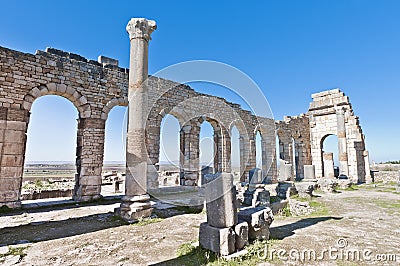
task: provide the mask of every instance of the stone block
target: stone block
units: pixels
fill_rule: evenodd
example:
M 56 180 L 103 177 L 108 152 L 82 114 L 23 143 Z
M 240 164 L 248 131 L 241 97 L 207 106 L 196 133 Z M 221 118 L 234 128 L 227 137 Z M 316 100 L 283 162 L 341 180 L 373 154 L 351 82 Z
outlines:
M 233 176 L 228 173 L 221 173 L 217 175 L 215 179 L 208 183 L 205 189 L 206 202 L 207 216 L 207 221 L 209 225 L 214 227 L 221 228 L 229 227 L 233 226 L 237 224 L 237 209 L 236 190 L 233 184 Z
M 20 197 L 19 191 L 0 191 L 0 202 L 10 202 L 19 201 L 19 195 Z
M 22 184 L 21 178 L 0 178 L 0 191 L 18 191 L 21 187 L 21 182 Z
M 207 223 L 200 224 L 199 237 L 199 242 L 202 247 L 224 256 L 234 253 L 236 249 L 235 244 L 235 232 L 230 228 L 216 228 L 211 226 Z
M 261 169 L 257 168 L 254 168 L 249 171 L 249 183 L 252 184 L 259 184 L 263 182 L 263 173 Z
M 23 164 L 23 159 L 24 159 L 22 155 L 3 155 L 1 158 L 1 166 L 4 167 L 9 167 L 22 166 Z
M 13 143 L 7 142 L 3 144 L 3 155 L 19 155 L 23 154 L 24 148 L 24 143 Z
M 101 176 L 82 176 L 84 177 L 80 177 L 79 182 L 80 185 L 91 186 L 101 186 L 101 181 L 102 183 Z
M 292 180 L 294 176 L 293 175 L 292 164 L 286 164 L 285 161 L 281 160 L 279 168 L 279 172 L 278 181 L 285 182 L 283 181 L 288 181 Z
M 281 199 L 285 199 L 289 196 L 297 194 L 297 191 L 293 183 L 294 182 L 279 182 L 277 187 L 276 188 L 277 196 L 281 198 Z
M 315 166 L 313 165 L 304 165 L 304 179 L 310 179 L 312 180 L 316 178 L 315 175 Z
M 21 166 L 14 167 L 12 166 L 8 167 L 4 166 L 4 168 L 2 165 L 0 173 L 0 178 L 21 178 L 23 174 L 23 167 Z
M 119 65 L 119 61 L 117 59 L 113 59 L 105 56 L 99 56 L 98 59 L 98 63 L 102 64 L 104 66 L 108 65 L 117 66 Z
M 256 207 L 261 206 L 269 206 L 270 204 L 270 193 L 267 189 L 266 191 L 263 184 L 259 184 L 255 191 L 246 190 L 244 193 L 244 199 L 243 203 L 248 206 Z
M 16 121 L 7 121 L 7 129 L 21 131 L 25 132 L 26 128 L 26 122 Z
M 272 211 L 269 207 L 258 207 L 254 208 L 250 207 L 252 208 L 247 208 L 240 211 L 238 215 L 239 220 L 247 222 L 249 227 L 249 240 L 256 240 L 269 239 L 270 231 L 269 233 L 269 228 L 274 219 Z
M 311 198 L 313 193 L 316 182 L 307 182 L 301 181 L 303 182 L 299 182 L 295 183 L 295 186 L 298 193 L 300 197 L 305 198 Z
M 333 192 L 338 187 L 338 183 L 336 179 L 324 178 L 319 178 L 317 182 L 318 187 L 324 192 Z
M 248 234 L 249 228 L 248 223 L 244 221 L 240 221 L 235 227 L 234 229 L 235 233 L 235 244 L 236 250 L 240 250 L 242 249 L 249 243 L 248 238 Z

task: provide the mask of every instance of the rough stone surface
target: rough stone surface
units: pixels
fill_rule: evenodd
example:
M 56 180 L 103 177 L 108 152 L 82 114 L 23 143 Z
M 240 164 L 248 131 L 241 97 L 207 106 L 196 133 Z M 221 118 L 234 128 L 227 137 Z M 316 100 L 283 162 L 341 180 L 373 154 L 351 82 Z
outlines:
M 313 165 L 304 165 L 304 179 L 307 180 L 314 180 L 315 178 L 315 166 Z
M 279 182 L 278 186 L 276 188 L 277 196 L 282 199 L 286 199 L 292 195 L 298 194 L 297 193 L 296 187 L 295 187 L 293 182 Z
M 248 240 L 249 232 L 249 227 L 247 222 L 243 221 L 240 221 L 235 227 L 235 244 L 236 250 L 240 250 L 244 248 L 249 242 Z
M 270 205 L 270 193 L 269 191 L 265 189 L 264 185 L 261 184 L 257 186 L 257 187 L 254 191 L 246 190 L 244 193 L 244 199 L 243 203 L 248 206 L 256 207 L 261 206 L 265 206 L 269 207 Z
M 310 204 L 307 202 L 300 201 L 292 199 L 289 199 L 289 204 L 290 214 L 294 216 L 299 216 L 308 215 L 312 213 L 313 212 L 313 208 L 311 208 Z
M 128 106 L 128 69 L 116 67 L 105 67 L 97 62 L 66 52 L 51 48 L 45 51 L 38 51 L 35 55 L 23 53 L 0 47 L 0 85 L 3 97 L 0 98 L 0 135 L 5 136 L 0 143 L 2 153 L 0 185 L 0 204 L 17 208 L 20 204 L 20 190 L 26 141 L 26 132 L 29 125 L 29 112 L 34 101 L 41 96 L 50 95 L 58 95 L 71 101 L 79 112 L 77 139 L 77 156 L 76 160 L 77 172 L 74 200 L 88 200 L 100 198 L 100 182 L 90 182 L 89 186 L 84 179 L 100 180 L 103 163 L 105 122 L 111 109 L 116 106 Z M 243 149 L 241 153 L 242 171 L 244 176 L 256 166 L 254 135 L 256 128 L 263 133 L 264 160 L 265 166 L 274 160 L 275 146 L 275 127 L 273 119 L 256 117 L 236 104 L 230 103 L 221 98 L 196 92 L 188 86 L 155 77 L 149 77 L 148 82 L 149 93 L 147 106 L 149 114 L 146 131 L 147 150 L 152 166 L 159 162 L 160 131 L 161 120 L 167 113 L 177 117 L 183 129 L 181 133 L 182 169 L 182 185 L 198 185 L 199 153 L 198 142 L 201 122 L 206 120 L 211 122 L 215 130 L 214 134 L 217 141 L 217 155 L 214 161 L 216 171 L 230 171 L 230 143 L 228 129 L 234 124 L 239 130 Z M 276 180 L 276 167 L 265 173 L 272 180 Z M 157 187 L 156 183 L 148 179 L 150 188 Z
M 269 233 L 269 228 L 274 219 L 272 211 L 269 207 L 258 207 L 254 208 L 246 208 L 242 210 L 238 213 L 239 220 L 247 222 L 249 226 L 249 240 L 256 240 L 269 239 L 270 231 Z
M 329 91 L 318 93 L 312 95 L 313 101 L 310 105 L 308 113 L 310 124 L 311 156 L 313 165 L 315 165 L 316 177 L 319 178 L 326 176 L 323 172 L 323 160 L 321 151 L 324 139 L 330 135 L 337 135 L 339 144 L 338 146 L 339 150 L 340 173 L 346 175 L 355 183 L 364 182 L 367 176 L 366 169 L 369 169 L 369 165 L 365 165 L 367 153 L 365 153 L 365 138 L 359 123 L 359 119 L 354 113 L 348 97 L 338 89 L 334 89 Z
M 299 197 L 307 198 L 311 198 L 313 194 L 314 188 L 316 184 L 316 182 L 307 182 L 301 181 L 303 182 L 297 182 L 295 183 L 295 187 L 298 193 Z
M 199 231 L 199 242 L 202 247 L 210 250 L 214 252 L 225 256 L 231 254 L 235 251 L 235 232 L 230 228 L 217 228 L 213 227 L 206 223 L 201 223 Z
M 215 179 L 211 181 L 207 184 L 205 194 L 206 198 L 207 220 L 208 224 L 213 227 L 220 228 L 232 227 L 237 224 L 237 210 L 236 189 L 233 185 L 233 176 L 228 173 L 223 173 L 216 175 Z
M 320 178 L 317 182 L 318 187 L 324 192 L 334 192 L 335 190 L 338 186 L 338 180 L 336 179 L 324 178 Z

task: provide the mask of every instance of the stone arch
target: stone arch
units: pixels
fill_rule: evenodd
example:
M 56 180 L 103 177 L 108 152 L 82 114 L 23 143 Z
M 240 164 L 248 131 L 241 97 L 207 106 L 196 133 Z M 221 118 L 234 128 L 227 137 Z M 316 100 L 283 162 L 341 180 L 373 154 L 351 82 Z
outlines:
M 337 177 L 337 176 L 334 169 L 335 163 L 334 157 L 335 159 L 335 155 L 338 156 L 338 154 L 332 153 L 326 153 L 324 150 L 324 144 L 327 138 L 332 136 L 336 136 L 336 140 L 337 150 L 339 149 L 339 142 L 338 144 L 337 134 L 329 133 L 322 137 L 319 143 L 320 143 L 321 160 L 322 170 L 322 176 L 332 178 Z
M 118 106 L 128 106 L 128 98 L 126 97 L 121 97 L 119 98 L 114 98 L 112 99 L 108 102 L 106 104 L 103 108 L 101 113 L 101 117 L 103 120 L 107 120 L 109 112 L 110 112 L 113 107 Z
M 81 118 L 86 118 L 90 117 L 91 113 L 91 108 L 86 97 L 80 93 L 74 88 L 68 87 L 64 84 L 49 83 L 49 84 L 37 86 L 30 90 L 28 94 L 25 95 L 23 101 L 22 108 L 28 111 L 30 111 L 33 103 L 37 98 L 48 95 L 56 95 L 61 96 L 71 101 L 77 109 Z
M 185 119 L 184 115 L 180 110 L 176 109 L 166 110 L 168 109 L 162 109 L 159 114 L 160 118 L 160 122 L 161 122 L 163 118 L 167 115 L 171 115 L 177 119 L 181 128 L 183 127 L 185 123 Z

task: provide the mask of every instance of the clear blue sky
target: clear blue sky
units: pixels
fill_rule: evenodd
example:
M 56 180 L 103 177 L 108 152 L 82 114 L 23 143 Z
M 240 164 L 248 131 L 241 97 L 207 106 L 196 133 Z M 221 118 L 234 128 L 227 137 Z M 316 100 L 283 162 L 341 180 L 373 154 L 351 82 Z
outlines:
M 2 1 L 0 21 L 0 45 L 33 54 L 37 49 L 43 50 L 49 46 L 83 55 L 87 58 L 96 59 L 99 54 L 118 59 L 123 67 L 128 67 L 129 42 L 125 27 L 130 17 L 144 17 L 156 20 L 158 27 L 150 44 L 149 67 L 150 74 L 172 64 L 188 60 L 205 59 L 220 61 L 237 67 L 257 82 L 264 92 L 277 119 L 282 119 L 284 115 L 295 115 L 306 112 L 313 92 L 339 87 L 349 96 L 355 112 L 360 118 L 372 159 L 379 161 L 400 159 L 399 124 L 400 112 L 398 107 L 400 92 L 400 1 L 391 0 L 320 0 L 284 1 L 151 1 Z M 35 132 L 32 137 L 49 157 L 63 159 L 69 136 L 60 136 L 67 141 L 59 145 L 57 157 L 37 136 L 45 133 Z M 61 108 L 57 101 L 44 98 L 44 105 L 35 112 L 56 112 L 67 117 L 73 108 Z M 120 136 L 120 128 L 115 132 L 124 110 L 113 110 L 113 119 L 108 127 L 108 136 Z M 44 118 L 41 122 L 50 133 L 53 124 Z M 62 133 L 71 132 L 71 126 L 65 122 L 60 129 Z M 222 92 L 213 90 L 207 93 L 226 95 Z M 76 152 L 73 146 L 70 158 Z M 37 159 L 42 159 L 40 155 L 32 155 Z M 56 101 L 55 106 L 46 103 Z M 111 147 L 107 153 L 112 154 Z

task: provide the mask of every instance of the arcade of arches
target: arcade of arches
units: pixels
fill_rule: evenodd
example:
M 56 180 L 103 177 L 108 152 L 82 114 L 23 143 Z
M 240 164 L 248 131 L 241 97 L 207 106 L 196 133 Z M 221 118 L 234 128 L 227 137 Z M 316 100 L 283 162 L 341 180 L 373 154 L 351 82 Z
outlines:
M 364 135 L 347 97 L 338 89 L 312 95 L 313 99 L 307 114 L 296 117 L 286 117 L 284 121 L 276 121 L 271 118 L 259 117 L 233 103 L 228 102 L 222 98 L 196 92 L 188 86 L 156 77 L 149 77 L 148 82 L 149 91 L 148 116 L 146 127 L 146 141 L 148 154 L 147 183 L 149 189 L 158 188 L 158 178 L 156 166 L 160 157 L 160 133 L 161 121 L 166 114 L 173 115 L 179 122 L 180 128 L 179 135 L 181 177 L 180 184 L 187 186 L 199 185 L 200 149 L 199 144 L 200 126 L 205 121 L 209 122 L 214 130 L 214 145 L 215 149 L 214 166 L 216 172 L 231 172 L 231 133 L 233 128 L 239 133 L 239 167 L 242 181 L 247 178 L 250 170 L 257 166 L 257 157 L 262 159 L 259 166 L 263 171 L 265 178 L 271 182 L 276 182 L 278 176 L 276 164 L 276 134 L 282 144 L 282 159 L 295 164 L 293 172 L 298 179 L 304 178 L 303 165 L 315 165 L 316 177 L 322 177 L 324 160 L 322 154 L 321 140 L 327 135 L 334 134 L 338 136 L 340 173 L 354 180 L 362 182 L 369 176 L 368 153 L 365 149 Z M 21 206 L 20 196 L 26 145 L 26 133 L 29 126 L 29 117 L 32 104 L 37 98 L 47 95 L 59 95 L 71 101 L 78 111 L 77 143 L 76 152 L 76 184 L 74 194 L 74 200 L 85 201 L 101 197 L 101 176 L 104 153 L 105 124 L 110 110 L 115 106 L 127 106 L 128 69 L 120 68 L 115 60 L 98 61 L 88 60 L 78 55 L 50 48 L 45 51 L 37 51 L 35 55 L 20 52 L 0 47 L 0 204 L 13 208 Z M 257 133 L 261 143 L 256 156 L 256 143 Z

